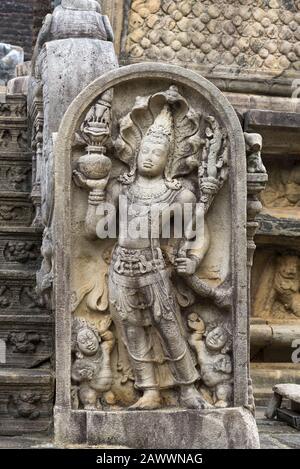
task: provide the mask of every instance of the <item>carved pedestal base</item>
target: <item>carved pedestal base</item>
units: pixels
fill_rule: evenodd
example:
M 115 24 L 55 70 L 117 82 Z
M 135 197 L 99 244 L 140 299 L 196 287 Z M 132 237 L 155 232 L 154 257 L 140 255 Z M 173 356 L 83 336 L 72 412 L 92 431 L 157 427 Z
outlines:
M 68 412 L 55 409 L 56 445 L 65 446 L 73 444 L 81 444 L 91 446 L 99 445 L 140 449 L 226 449 L 259 449 L 259 441 L 257 429 L 254 417 L 247 409 L 240 407 L 236 408 L 205 410 L 201 411 L 173 409 L 154 411 L 116 411 L 110 412 L 72 411 Z

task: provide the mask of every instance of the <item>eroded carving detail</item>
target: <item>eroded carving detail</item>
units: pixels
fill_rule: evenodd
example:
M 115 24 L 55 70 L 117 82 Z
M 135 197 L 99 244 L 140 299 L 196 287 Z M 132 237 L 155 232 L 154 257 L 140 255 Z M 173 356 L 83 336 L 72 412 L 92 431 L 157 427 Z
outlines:
M 254 303 L 254 316 L 264 318 L 289 319 L 293 318 L 295 319 L 300 318 L 300 261 L 298 253 L 282 253 L 284 254 L 271 256 L 262 273 L 258 289 Z
M 296 164 L 289 167 L 281 166 L 273 164 L 268 170 L 269 178 L 269 182 L 265 190 L 261 195 L 261 199 L 264 206 L 268 208 L 277 208 L 300 207 L 300 165 Z
M 36 419 L 40 417 L 40 411 L 39 407 L 41 403 L 42 397 L 40 393 L 33 391 L 23 391 L 15 395 L 10 396 L 8 404 L 8 412 L 16 418 L 25 418 L 31 420 Z
M 14 353 L 30 353 L 34 352 L 41 341 L 41 338 L 39 334 L 35 332 L 23 332 L 19 333 L 10 333 L 7 339 L 7 343 L 11 348 Z
M 28 241 L 29 242 L 17 241 L 9 241 L 6 245 L 4 249 L 4 257 L 6 261 L 11 262 L 15 262 L 24 263 L 32 261 L 36 261 L 40 256 L 39 249 L 38 245 L 34 242 Z
M 30 309 L 38 309 L 43 308 L 45 307 L 45 303 L 43 298 L 39 298 L 37 295 L 35 288 L 30 286 L 26 286 L 22 288 L 21 288 L 19 296 L 20 300 L 20 304 Z
M 188 317 L 188 325 L 191 332 L 189 339 L 189 343 L 196 353 L 198 364 L 200 368 L 200 374 L 203 384 L 207 387 L 211 394 L 212 401 L 216 407 L 222 408 L 230 406 L 232 402 L 233 381 L 232 370 L 232 359 L 228 352 L 231 352 L 232 344 L 231 333 L 225 328 L 223 324 L 210 324 L 206 327 L 200 317 L 195 313 L 191 313 Z
M 10 288 L 5 285 L 1 285 L 3 286 L 0 286 L 0 308 L 3 309 L 9 308 L 10 304 L 11 306 L 12 298 L 12 293 L 10 289 Z

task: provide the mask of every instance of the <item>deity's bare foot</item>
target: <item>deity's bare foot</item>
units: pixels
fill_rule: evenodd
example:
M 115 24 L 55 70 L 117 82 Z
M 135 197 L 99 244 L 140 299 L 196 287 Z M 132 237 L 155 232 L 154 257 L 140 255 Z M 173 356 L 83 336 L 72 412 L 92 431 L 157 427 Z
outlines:
M 161 400 L 159 392 L 155 390 L 149 390 L 144 392 L 143 396 L 134 404 L 130 406 L 128 410 L 152 410 L 157 409 L 161 407 Z
M 215 407 L 218 408 L 224 408 L 228 407 L 228 403 L 226 401 L 222 400 L 218 400 L 215 404 Z
M 197 390 L 194 386 L 195 385 L 190 385 L 188 386 L 181 386 L 181 390 L 180 401 L 181 405 L 189 409 L 196 409 L 200 410 L 203 409 L 212 408 L 213 406 L 206 401 Z

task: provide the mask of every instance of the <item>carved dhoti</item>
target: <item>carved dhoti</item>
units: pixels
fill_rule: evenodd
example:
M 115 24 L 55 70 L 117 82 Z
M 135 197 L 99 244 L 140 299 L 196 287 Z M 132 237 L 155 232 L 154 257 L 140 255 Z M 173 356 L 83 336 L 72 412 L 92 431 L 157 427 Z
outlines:
M 199 378 L 180 323 L 180 312 L 165 265 L 160 248 L 150 249 L 125 249 L 117 246 L 113 254 L 113 259 L 111 264 L 109 284 L 109 296 L 112 316 L 116 325 L 120 330 L 122 338 L 128 352 L 135 376 L 135 386 L 142 389 L 156 388 L 159 386 L 155 372 L 155 364 L 167 362 L 176 384 L 191 384 Z M 151 334 L 151 328 L 154 328 L 158 335 L 163 353 L 163 358 L 158 358 Z

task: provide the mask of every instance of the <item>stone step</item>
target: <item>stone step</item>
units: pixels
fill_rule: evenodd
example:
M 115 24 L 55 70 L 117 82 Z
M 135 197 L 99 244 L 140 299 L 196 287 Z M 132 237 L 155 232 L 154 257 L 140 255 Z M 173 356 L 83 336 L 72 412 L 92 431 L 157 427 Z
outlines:
M 0 190 L 5 191 L 10 194 L 11 192 L 24 193 L 30 193 L 31 189 L 32 170 L 32 166 L 30 158 L 26 157 L 14 156 L 10 158 L 6 156 L 0 155 Z
M 12 436 L 34 434 L 50 434 L 52 425 L 52 415 L 54 388 L 54 379 L 51 371 L 44 369 L 32 370 L 0 369 L 0 436 Z
M 22 95 L 10 95 L 2 93 L 0 95 L 0 121 L 5 120 L 3 121 L 10 122 L 14 122 L 19 119 L 26 120 L 27 116 L 27 103 L 26 96 Z
M 2 270 L 0 272 L 0 323 L 1 321 L 1 316 L 13 315 L 16 316 L 20 315 L 22 316 L 36 314 L 49 314 L 44 301 L 40 298 L 38 298 L 35 290 L 36 286 L 36 276 L 34 272 L 30 272 L 19 270 Z
M 40 264 L 41 260 L 41 242 L 42 234 L 40 229 L 32 227 L 24 227 L 20 226 L 15 228 L 5 227 L 0 227 L 0 265 L 5 271 L 6 269 L 13 270 L 25 270 L 29 271 L 33 270 L 36 271 Z
M 0 229 L 5 226 L 9 227 L 26 226 L 30 226 L 32 222 L 33 216 L 33 206 L 30 197 L 30 193 L 20 193 L 0 192 Z
M 23 316 L 21 315 L 16 318 L 15 316 L 2 316 L 0 323 L 0 368 L 22 368 L 26 369 L 49 365 L 52 358 L 53 350 L 53 332 L 54 326 L 53 319 L 49 314 L 49 317 L 33 315 Z

